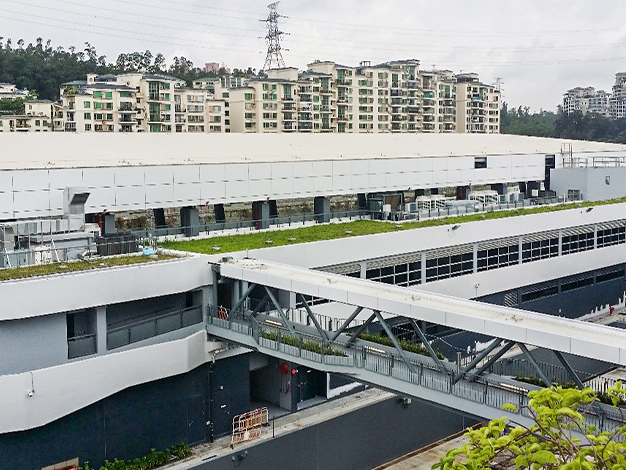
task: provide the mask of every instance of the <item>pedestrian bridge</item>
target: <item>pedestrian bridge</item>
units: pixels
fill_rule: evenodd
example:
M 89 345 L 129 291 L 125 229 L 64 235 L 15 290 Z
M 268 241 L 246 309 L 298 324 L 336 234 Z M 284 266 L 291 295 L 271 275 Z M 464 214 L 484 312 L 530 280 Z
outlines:
M 561 353 L 568 353 L 622 365 L 626 364 L 626 331 L 614 328 L 435 294 L 411 291 L 401 287 L 252 259 L 234 260 L 227 259 L 214 266 L 216 286 L 218 276 L 240 282 L 241 297 L 233 303 L 233 309 L 212 308 L 207 328 L 210 335 L 234 342 L 271 356 L 327 372 L 348 376 L 357 381 L 459 410 L 468 414 L 488 419 L 507 417 L 523 424 L 530 424 L 530 414 L 524 409 L 517 415 L 501 409 L 508 402 L 520 408 L 527 404 L 527 392 L 538 387 L 489 373 L 489 368 L 516 344 L 545 383 L 551 386 L 551 381 L 536 363 L 528 346 L 545 348 L 553 351 L 574 382 L 581 388 L 583 383 Z M 433 351 L 418 325 L 420 320 L 492 336 L 495 340 L 465 367 L 442 359 Z M 354 306 L 354 313 L 335 331 L 328 332 L 320 327 L 304 296 L 311 296 Z M 406 317 L 422 340 L 423 350 L 418 353 L 403 350 L 386 322 L 389 315 Z M 311 325 L 290 322 L 278 300 L 278 291 L 286 291 L 298 296 L 309 315 Z M 601 429 L 610 429 L 621 423 L 620 412 L 608 406 L 597 404 L 587 412 L 587 421 Z M 375 320 L 382 325 L 393 346 L 385 346 L 357 338 Z M 248 296 L 258 285 L 266 292 L 265 298 L 254 307 Z M 348 332 L 355 317 L 364 310 L 373 312 L 366 322 Z M 276 316 L 258 314 L 265 300 L 272 302 Z

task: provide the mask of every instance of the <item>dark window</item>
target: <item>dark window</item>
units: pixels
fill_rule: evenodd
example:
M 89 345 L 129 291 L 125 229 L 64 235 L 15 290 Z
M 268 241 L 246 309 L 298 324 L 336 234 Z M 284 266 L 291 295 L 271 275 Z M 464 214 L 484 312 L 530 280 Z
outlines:
M 475 157 L 475 169 L 482 169 L 487 168 L 487 157 Z
M 529 292 L 523 293 L 521 297 L 521 303 L 537 300 L 541 298 L 552 296 L 558 294 L 558 286 L 552 286 L 546 288 Z
M 563 236 L 562 241 L 562 255 L 590 250 L 594 248 L 594 231 L 573 235 Z
M 612 280 L 624 277 L 625 273 L 625 269 L 623 268 L 618 270 L 607 273 L 600 274 L 596 276 L 596 283 L 606 282 Z
M 588 278 L 575 280 L 576 281 L 571 281 L 561 284 L 561 292 L 565 292 L 581 288 L 588 286 L 593 285 L 594 281 L 592 276 Z
M 609 229 L 602 230 L 598 230 L 597 235 L 597 242 L 598 248 L 619 244 L 626 243 L 626 227 L 622 226 Z

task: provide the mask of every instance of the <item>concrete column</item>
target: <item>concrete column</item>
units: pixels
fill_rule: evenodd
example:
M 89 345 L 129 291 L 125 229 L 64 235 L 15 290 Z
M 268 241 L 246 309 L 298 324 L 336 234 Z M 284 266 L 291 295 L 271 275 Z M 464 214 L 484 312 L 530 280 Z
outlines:
M 365 261 L 363 261 L 359 263 L 360 265 L 360 278 L 362 279 L 366 279 L 367 277 L 367 262 Z
M 319 196 L 314 198 L 314 210 L 315 218 L 316 222 L 321 223 L 326 223 L 330 222 L 330 200 L 325 197 Z
M 115 215 L 111 213 L 105 213 L 102 218 L 102 235 L 108 235 L 116 233 L 115 222 Z
M 221 223 L 225 222 L 226 220 L 224 206 L 223 204 L 215 204 L 214 209 L 215 216 L 216 222 Z
M 107 331 L 106 310 L 106 306 L 100 306 L 96 308 L 96 328 L 97 350 L 97 354 L 105 354 L 107 351 Z
M 153 209 L 154 218 L 155 222 L 155 228 L 159 229 L 160 228 L 165 228 L 168 226 L 167 225 L 163 208 L 155 208 L 157 209 Z
M 269 228 L 270 222 L 270 206 L 269 202 L 265 201 L 257 201 L 252 203 L 252 216 L 255 223 L 255 228 L 260 230 Z
M 200 289 L 201 291 L 201 299 L 202 311 L 203 321 L 205 325 L 208 323 L 209 306 L 212 302 L 212 286 L 204 286 Z
M 559 229 L 558 236 L 558 256 L 562 256 L 562 248 L 563 234 L 563 230 L 561 229 Z M 598 238 L 596 237 L 595 237 L 596 239 Z
M 426 261 L 427 263 L 426 257 L 426 253 L 422 253 L 421 256 L 421 283 L 422 285 L 426 284 Z
M 197 208 L 193 207 L 184 207 L 180 209 L 181 228 L 183 228 L 183 232 L 185 236 L 190 237 L 199 235 L 199 212 Z
M 478 245 L 479 244 L 475 243 L 473 245 L 473 273 L 477 273 L 478 271 L 478 265 L 477 267 L 478 259 Z
M 522 264 L 522 255 L 523 241 L 523 237 L 520 236 L 519 238 L 518 245 L 519 246 L 518 251 L 519 258 L 518 260 L 518 264 Z

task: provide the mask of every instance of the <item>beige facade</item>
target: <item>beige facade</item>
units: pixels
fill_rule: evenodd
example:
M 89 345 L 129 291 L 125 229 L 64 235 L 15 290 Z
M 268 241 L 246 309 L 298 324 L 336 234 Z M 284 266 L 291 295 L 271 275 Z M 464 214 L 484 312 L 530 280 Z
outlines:
M 62 84 L 61 93 L 65 127 L 65 131 L 74 132 L 225 132 L 224 120 L 225 104 L 224 99 L 215 99 L 206 90 L 185 88 L 185 81 L 170 76 L 151 74 L 132 73 L 120 75 L 108 75 L 104 76 L 88 75 L 85 82 L 79 81 Z
M 457 133 L 477 133 L 496 134 L 500 132 L 500 92 L 493 86 L 484 84 L 479 81 L 477 74 L 460 74 L 456 76 L 456 93 L 457 99 L 456 101 Z

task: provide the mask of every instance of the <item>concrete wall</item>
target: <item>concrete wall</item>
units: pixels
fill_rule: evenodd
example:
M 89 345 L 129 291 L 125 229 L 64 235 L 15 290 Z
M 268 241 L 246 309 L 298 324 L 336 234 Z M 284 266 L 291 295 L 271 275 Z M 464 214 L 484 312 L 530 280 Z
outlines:
M 41 318 L 16 320 L 0 322 L 0 382 L 4 375 L 22 373 L 30 370 L 41 369 L 68 362 L 68 352 L 66 314 L 60 313 Z M 20 391 L 20 395 L 24 393 L 27 389 Z
M 579 190 L 582 194 L 585 200 L 592 201 L 598 201 L 626 197 L 626 187 L 623 183 L 626 178 L 626 167 L 609 167 L 605 168 L 566 168 L 551 170 L 551 188 L 560 195 L 567 195 L 568 190 Z M 606 183 L 606 177 L 609 177 L 609 184 Z
M 0 171 L 0 220 L 8 219 L 58 216 L 63 214 L 63 190 L 67 187 L 81 186 L 89 189 L 90 195 L 85 206 L 86 213 L 100 212 L 106 209 L 111 212 L 204 205 L 208 202 L 215 204 L 271 199 L 283 199 L 350 194 L 391 190 L 474 185 L 508 182 L 544 180 L 545 154 L 489 155 L 486 169 L 474 169 L 474 156 L 399 158 L 381 158 L 289 162 L 166 165 L 160 166 L 85 168 Z
M 0 421 L 0 434 L 34 428 L 49 423 L 131 386 L 187 372 L 206 362 L 211 358 L 207 349 L 206 332 L 198 332 L 184 339 L 81 360 L 53 367 L 12 375 L 0 376 L 0 400 L 3 412 Z M 30 398 L 27 392 L 34 389 L 35 393 Z
M 161 450 L 174 444 L 185 442 L 191 444 L 211 439 L 211 434 L 218 436 L 230 433 L 231 417 L 217 427 L 211 425 L 217 409 L 221 407 L 224 402 L 211 406 L 212 393 L 222 387 L 230 393 L 226 402 L 231 414 L 249 410 L 247 375 L 247 355 L 242 355 L 199 366 L 188 372 L 126 389 L 43 426 L 26 431 L 0 434 L 0 469 L 30 470 L 78 457 L 81 464 L 88 460 L 92 468 L 100 468 L 105 459 L 130 459 L 145 455 L 153 448 Z

